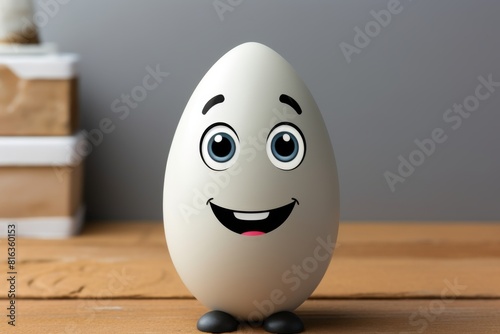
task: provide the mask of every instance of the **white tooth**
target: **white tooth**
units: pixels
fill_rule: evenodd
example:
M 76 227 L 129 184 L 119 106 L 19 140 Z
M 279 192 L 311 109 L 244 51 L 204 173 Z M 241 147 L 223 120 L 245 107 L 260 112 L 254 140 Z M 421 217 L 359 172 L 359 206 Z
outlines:
M 269 216 L 269 212 L 248 213 L 238 212 L 234 212 L 234 215 L 237 219 L 242 220 L 261 220 L 265 219 Z

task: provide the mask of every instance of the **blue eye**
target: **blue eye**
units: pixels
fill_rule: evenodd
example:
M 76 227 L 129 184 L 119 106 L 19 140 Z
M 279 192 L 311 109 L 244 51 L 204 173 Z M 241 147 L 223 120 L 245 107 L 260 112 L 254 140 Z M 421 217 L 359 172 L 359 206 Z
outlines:
M 305 149 L 306 147 L 304 137 L 298 128 L 294 125 L 290 123 L 280 123 L 272 129 L 268 137 L 266 148 L 269 159 L 275 166 L 283 170 L 292 170 L 300 165 L 305 155 Z
M 293 134 L 289 132 L 284 131 L 278 133 L 272 138 L 271 147 L 271 151 L 275 158 L 282 162 L 288 162 L 293 160 L 297 155 L 299 151 L 299 146 L 298 142 L 296 138 Z
M 224 170 L 232 166 L 236 162 L 239 152 L 240 146 L 238 137 L 233 129 L 228 125 L 224 123 L 215 123 L 206 130 L 203 135 L 200 142 L 200 151 L 202 159 L 209 168 L 219 171 Z
M 208 143 L 208 152 L 210 156 L 214 161 L 222 163 L 229 161 L 234 155 L 236 150 L 236 146 L 234 141 L 231 136 L 224 132 L 220 132 L 213 135 L 210 139 Z

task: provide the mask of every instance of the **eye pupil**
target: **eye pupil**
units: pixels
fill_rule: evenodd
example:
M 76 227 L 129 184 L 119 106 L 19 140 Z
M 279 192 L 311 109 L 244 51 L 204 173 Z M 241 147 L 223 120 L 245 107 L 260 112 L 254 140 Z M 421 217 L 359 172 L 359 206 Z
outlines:
M 218 133 L 212 137 L 208 145 L 208 150 L 210 155 L 215 161 L 220 162 L 225 162 L 229 160 L 233 157 L 235 150 L 235 144 L 232 138 L 228 135 L 224 133 Z
M 285 132 L 280 132 L 273 138 L 272 147 L 273 152 L 276 158 L 281 161 L 286 162 L 293 160 L 296 156 L 298 152 L 298 145 L 297 140 L 292 134 Z

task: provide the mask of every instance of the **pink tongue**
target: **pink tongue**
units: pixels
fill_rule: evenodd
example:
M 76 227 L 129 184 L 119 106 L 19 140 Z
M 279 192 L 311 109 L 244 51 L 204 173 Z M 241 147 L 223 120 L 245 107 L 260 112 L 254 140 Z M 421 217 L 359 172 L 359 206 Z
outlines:
M 256 231 L 249 231 L 242 233 L 242 235 L 249 236 L 259 236 L 265 234 L 264 232 Z

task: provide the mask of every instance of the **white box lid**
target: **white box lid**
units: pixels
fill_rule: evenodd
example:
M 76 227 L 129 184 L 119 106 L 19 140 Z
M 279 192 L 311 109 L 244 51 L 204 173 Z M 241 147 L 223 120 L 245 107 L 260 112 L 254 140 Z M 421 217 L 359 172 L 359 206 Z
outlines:
M 38 137 L 32 136 L 28 137 L 20 136 L 0 136 L 0 166 L 73 166 L 78 164 L 84 159 L 86 141 L 82 132 L 70 136 L 56 136 Z
M 30 55 L 53 54 L 58 53 L 58 48 L 57 44 L 53 43 L 44 43 L 42 44 L 0 44 L 0 55 Z
M 77 54 L 67 53 L 50 53 L 46 54 L 0 54 L 0 65 L 5 65 L 20 78 L 29 80 L 40 79 L 53 79 L 57 80 L 73 78 L 77 76 L 77 64 L 79 60 L 79 56 Z
M 50 217 L 30 217 L 14 218 L 0 217 L 0 237 L 7 237 L 8 233 L 8 225 L 16 224 L 16 236 L 20 237 L 46 239 L 52 239 L 67 238 L 79 233 L 84 222 L 85 210 L 84 206 L 82 204 L 77 212 L 72 216 L 66 217 L 62 216 Z

